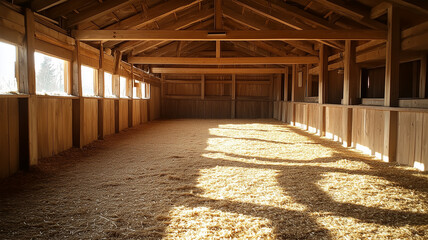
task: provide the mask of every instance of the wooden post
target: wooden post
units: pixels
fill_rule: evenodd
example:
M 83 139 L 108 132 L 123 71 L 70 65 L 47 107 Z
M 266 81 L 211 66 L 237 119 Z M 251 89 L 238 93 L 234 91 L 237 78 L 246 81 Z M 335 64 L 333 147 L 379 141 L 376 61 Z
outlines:
M 356 41 L 346 40 L 345 43 L 344 66 L 344 76 L 343 99 L 343 105 L 352 105 L 356 104 L 357 100 L 358 91 L 358 84 L 359 72 L 356 63 Z M 350 147 L 352 142 L 352 108 L 343 108 L 342 123 L 342 139 L 344 147 Z
M 115 109 L 115 133 L 119 133 L 119 128 L 120 130 L 119 123 L 119 115 L 120 87 L 120 74 L 121 64 L 122 52 L 116 51 L 115 50 L 114 59 L 114 71 L 112 77 L 112 89 L 113 93 L 118 99 L 114 99 Z
M 22 120 L 24 122 L 26 122 L 25 127 L 25 133 L 22 134 L 26 139 L 28 135 L 28 149 L 25 147 L 23 156 L 28 156 L 28 159 L 20 159 L 21 165 L 25 168 L 28 166 L 32 166 L 38 164 L 38 147 L 37 114 L 38 110 L 37 109 L 36 84 L 35 71 L 35 61 L 34 57 L 35 47 L 35 26 L 34 13 L 30 9 L 26 9 L 25 12 L 26 41 L 26 53 L 27 81 L 28 93 L 30 96 L 28 100 L 28 104 L 23 103 L 22 106 L 26 106 L 21 110 L 24 112 Z
M 323 105 L 324 104 L 325 104 L 327 100 L 326 91 L 328 79 L 328 57 L 329 53 L 328 48 L 326 45 L 322 44 L 319 51 L 320 59 L 319 67 L 320 71 L 319 76 L 319 92 L 318 90 L 319 115 L 318 120 L 319 118 L 319 123 L 318 130 L 317 134 L 320 136 L 324 136 L 325 134 L 325 109 Z
M 289 98 L 288 93 L 288 86 L 289 78 L 288 80 L 289 76 L 289 67 L 287 66 L 285 67 L 284 80 L 284 101 L 287 102 Z
M 231 104 L 231 117 L 233 120 L 236 116 L 236 74 L 232 74 L 232 91 L 231 95 L 232 99 Z
M 205 98 L 205 76 L 203 73 L 201 76 L 201 100 L 204 100 Z
M 129 88 L 128 86 L 129 95 L 128 93 L 129 98 L 128 103 L 128 126 L 130 129 L 133 125 L 133 96 L 133 90 L 135 81 L 134 80 L 134 66 L 135 65 L 131 64 L 131 70 L 130 72 L 131 78 L 128 83 Z
M 386 54 L 385 91 L 384 106 L 390 107 L 394 107 L 398 106 L 399 86 L 399 64 L 401 48 L 401 40 L 400 21 L 398 9 L 392 6 L 388 8 L 388 33 L 386 47 Z M 387 162 L 392 162 L 396 161 L 396 152 L 398 129 L 397 131 L 398 116 L 398 112 L 394 111 L 384 111 L 384 137 L 383 160 Z
M 296 100 L 297 76 L 297 65 L 293 64 L 292 67 L 292 88 L 291 99 L 292 103 L 291 104 L 291 108 L 292 118 L 291 125 L 295 126 L 295 103 L 294 103 Z
M 98 71 L 98 96 L 102 98 L 98 100 L 98 139 L 100 140 L 104 139 L 104 105 L 105 89 L 104 70 L 103 66 L 104 62 L 104 51 L 103 44 L 101 41 L 99 50 L 100 50 L 99 68 Z
M 82 97 L 81 67 L 80 52 L 80 41 L 76 40 L 75 43 L 75 49 L 73 53 L 72 68 L 72 91 L 74 95 L 80 98 L 76 99 L 72 99 L 72 113 L 73 117 L 72 122 L 73 142 L 73 146 L 77 147 L 82 148 L 84 143 L 84 128 L 83 124 L 84 120 L 84 100 Z
M 423 54 L 420 61 L 420 75 L 419 94 L 419 98 L 424 98 L 426 97 L 426 93 L 427 75 L 427 55 L 425 54 Z
M 311 97 L 312 95 L 312 75 L 310 75 L 310 66 L 312 65 L 308 64 L 306 66 L 306 83 L 307 81 L 306 86 L 306 97 Z
M 165 118 L 167 116 L 166 107 L 165 101 L 166 103 L 165 94 L 165 74 L 161 74 L 160 82 L 161 84 L 160 92 L 161 96 L 160 98 L 161 102 L 161 114 L 162 118 Z

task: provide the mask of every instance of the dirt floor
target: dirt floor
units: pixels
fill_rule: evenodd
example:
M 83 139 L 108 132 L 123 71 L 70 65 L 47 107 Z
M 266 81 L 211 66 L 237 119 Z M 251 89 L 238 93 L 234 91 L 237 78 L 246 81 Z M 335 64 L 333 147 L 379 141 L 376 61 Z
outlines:
M 83 150 L 73 149 L 53 158 L 42 160 L 40 165 L 28 173 L 21 173 L 0 182 L 0 239 L 209 239 L 228 239 L 232 238 L 253 239 L 428 239 L 428 174 L 371 159 L 351 150 L 343 148 L 338 144 L 306 133 L 273 120 L 171 120 L 153 122 L 106 138 L 94 143 Z

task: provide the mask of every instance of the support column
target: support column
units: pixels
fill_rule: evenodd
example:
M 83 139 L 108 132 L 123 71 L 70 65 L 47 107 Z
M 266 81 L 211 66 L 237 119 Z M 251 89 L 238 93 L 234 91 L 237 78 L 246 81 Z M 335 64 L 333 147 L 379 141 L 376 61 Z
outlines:
M 130 72 L 131 78 L 128 83 L 128 94 L 129 98 L 128 103 L 128 126 L 130 129 L 133 125 L 133 97 L 134 99 L 133 93 L 134 83 L 135 85 L 134 76 L 134 67 L 132 63 L 131 66 L 131 70 Z
M 306 75 L 306 97 L 308 97 L 312 96 L 312 74 L 311 76 L 309 71 L 310 69 L 310 64 L 307 64 L 306 67 L 306 73 L 305 71 Z
M 115 133 L 119 133 L 119 128 L 120 130 L 119 123 L 119 110 L 120 90 L 120 71 L 121 63 L 122 53 L 118 51 L 116 51 L 114 57 L 114 71 L 112 77 L 112 88 L 113 93 L 118 99 L 114 99 L 115 109 Z
M 358 91 L 358 83 L 359 73 L 358 68 L 356 64 L 356 49 L 357 43 L 356 41 L 346 40 L 345 43 L 344 66 L 344 76 L 343 99 L 343 105 L 353 105 L 357 103 Z M 350 147 L 352 142 L 352 108 L 343 108 L 342 123 L 342 139 L 344 147 Z
M 232 119 L 236 118 L 236 74 L 232 74 L 232 88 L 231 99 L 232 97 L 231 104 L 231 117 Z
M 401 48 L 401 40 L 400 21 L 398 9 L 392 6 L 388 8 L 388 33 L 386 47 L 385 87 L 384 106 L 389 107 L 394 107 L 398 106 L 399 86 L 399 63 Z M 384 111 L 384 137 L 383 160 L 387 162 L 392 162 L 396 161 L 397 131 L 398 133 L 398 112 L 394 111 Z
M 27 103 L 24 102 L 20 103 L 20 111 L 23 112 L 22 116 L 20 120 L 23 120 L 24 129 L 22 135 L 20 132 L 20 137 L 22 136 L 26 139 L 28 139 L 28 143 L 24 143 L 25 149 L 23 149 L 23 155 L 20 159 L 21 167 L 25 169 L 38 163 L 38 142 L 37 119 L 37 101 L 36 90 L 35 67 L 35 61 L 34 57 L 35 47 L 35 25 L 34 14 L 30 9 L 26 9 L 25 12 L 26 36 L 26 50 L 27 84 L 29 97 Z
M 72 99 L 72 113 L 73 117 L 72 121 L 73 141 L 73 146 L 75 147 L 82 148 L 84 143 L 84 125 L 83 127 L 84 119 L 84 100 L 82 97 L 82 89 L 81 74 L 80 45 L 80 41 L 76 40 L 75 43 L 75 49 L 73 53 L 72 68 L 72 89 L 73 95 L 78 97 L 78 99 Z
M 419 98 L 424 98 L 426 97 L 426 93 L 427 75 L 427 55 L 424 53 L 421 58 L 420 63 L 420 75 L 419 94 Z
M 297 65 L 293 64 L 295 65 L 292 65 L 292 85 L 291 102 L 291 115 L 292 113 L 291 121 L 291 125 L 295 126 L 295 105 L 294 103 L 296 99 L 297 77 Z
M 104 51 L 103 44 L 101 41 L 99 50 L 100 50 L 99 68 L 98 71 L 98 96 L 102 98 L 98 100 L 98 139 L 100 140 L 104 139 L 104 101 L 105 93 L 104 72 L 103 66 L 104 58 Z
M 319 67 L 320 71 L 319 76 L 319 90 L 318 94 L 319 112 L 319 122 L 317 134 L 320 136 L 324 136 L 325 134 L 325 109 L 323 105 L 324 104 L 326 103 L 327 99 L 327 94 L 326 96 L 327 91 L 328 73 L 328 57 L 329 53 L 328 48 L 326 45 L 322 44 L 319 51 L 320 59 Z

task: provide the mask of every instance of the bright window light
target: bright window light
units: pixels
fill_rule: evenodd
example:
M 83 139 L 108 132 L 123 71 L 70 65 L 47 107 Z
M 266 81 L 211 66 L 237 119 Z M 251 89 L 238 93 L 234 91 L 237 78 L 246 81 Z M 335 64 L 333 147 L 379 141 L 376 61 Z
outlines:
M 127 86 L 126 82 L 127 80 L 126 78 L 121 76 L 120 79 L 120 97 L 123 98 L 127 98 L 127 94 L 125 93 L 127 93 L 126 88 L 127 90 Z
M 96 96 L 95 86 L 96 80 L 96 74 L 97 74 L 95 69 L 87 66 L 82 65 L 81 68 L 82 91 L 82 95 L 85 96 Z
M 0 58 L 0 93 L 17 92 L 18 90 L 16 74 L 17 49 L 16 46 L 6 43 L 0 42 L 0 51 L 2 55 Z
M 67 95 L 66 89 L 66 85 L 65 83 L 68 79 L 68 62 L 58 58 L 53 57 L 37 52 L 35 54 L 36 87 L 37 94 L 44 94 L 63 95 Z
M 112 74 L 108 73 L 109 72 L 104 72 L 104 79 L 105 93 L 105 97 L 115 97 L 114 93 L 113 95 L 112 84 Z
M 142 98 L 146 98 L 146 83 L 141 83 L 141 94 Z

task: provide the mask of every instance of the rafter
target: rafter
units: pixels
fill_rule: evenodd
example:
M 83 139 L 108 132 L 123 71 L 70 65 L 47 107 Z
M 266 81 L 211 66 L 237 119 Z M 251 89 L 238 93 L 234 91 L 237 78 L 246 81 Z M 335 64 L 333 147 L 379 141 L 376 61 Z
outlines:
M 246 18 L 242 15 L 228 8 L 224 8 L 224 13 L 225 17 L 229 18 L 234 21 L 242 25 L 246 26 L 255 30 L 272 30 L 265 25 L 254 20 L 249 18 Z M 283 41 L 286 43 L 312 55 L 318 55 L 318 51 L 314 50 L 312 44 L 306 42 L 298 41 Z
M 375 29 L 379 29 L 384 30 L 386 29 L 386 25 L 375 20 L 369 18 L 370 13 L 364 11 L 364 10 L 354 6 L 341 0 L 312 0 L 319 3 L 323 5 L 329 9 L 346 17 L 348 17 L 361 24 L 370 28 Z
M 165 44 L 171 41 L 144 41 L 146 42 L 142 42 L 134 47 L 131 55 L 136 55 L 151 49 L 160 45 Z M 211 19 L 192 26 L 187 29 L 199 29 L 204 28 L 208 26 L 213 24 L 213 20 Z
M 258 14 L 262 16 L 290 27 L 297 30 L 308 30 L 313 29 L 312 27 L 299 21 L 297 21 L 293 18 L 289 16 L 290 15 L 279 10 L 279 7 L 273 8 L 271 7 L 271 3 L 267 1 L 263 0 L 232 0 L 233 2 Z M 317 40 L 324 44 L 334 48 L 343 49 L 343 44 L 327 41 Z
M 318 57 L 253 57 L 217 58 L 196 58 L 174 57 L 129 57 L 127 62 L 134 64 L 170 64 L 181 65 L 185 64 L 194 65 L 244 65 L 251 64 L 249 65 L 282 64 L 309 64 L 318 63 L 319 60 Z
M 137 1 L 135 0 L 118 0 L 114 1 L 107 1 L 99 4 L 97 7 L 91 8 L 76 15 L 75 17 L 68 19 L 67 24 L 68 28 L 82 23 L 91 21 L 96 19 L 103 15 L 111 13 L 116 10 L 124 7 L 130 4 L 134 1 Z
M 123 20 L 118 23 L 112 24 L 104 29 L 138 29 L 146 25 L 154 22 L 176 12 L 192 6 L 196 4 L 202 0 L 175 0 L 171 1 L 165 2 L 154 7 L 149 9 L 147 13 L 143 17 L 140 13 Z
M 169 25 L 164 28 L 161 29 L 165 30 L 177 30 L 184 29 L 198 22 L 204 21 L 205 20 L 213 16 L 214 14 L 213 9 L 207 9 L 199 12 L 195 14 L 188 14 L 185 16 L 181 18 L 173 24 Z M 117 47 L 117 50 L 122 51 L 126 51 L 130 50 L 136 46 L 141 44 L 142 43 L 130 42 L 126 42 Z M 162 44 L 161 42 L 158 42 L 154 43 L 154 47 L 155 46 Z
M 53 7 L 67 1 L 68 0 L 35 0 L 31 1 L 31 9 L 36 12 L 39 12 Z

